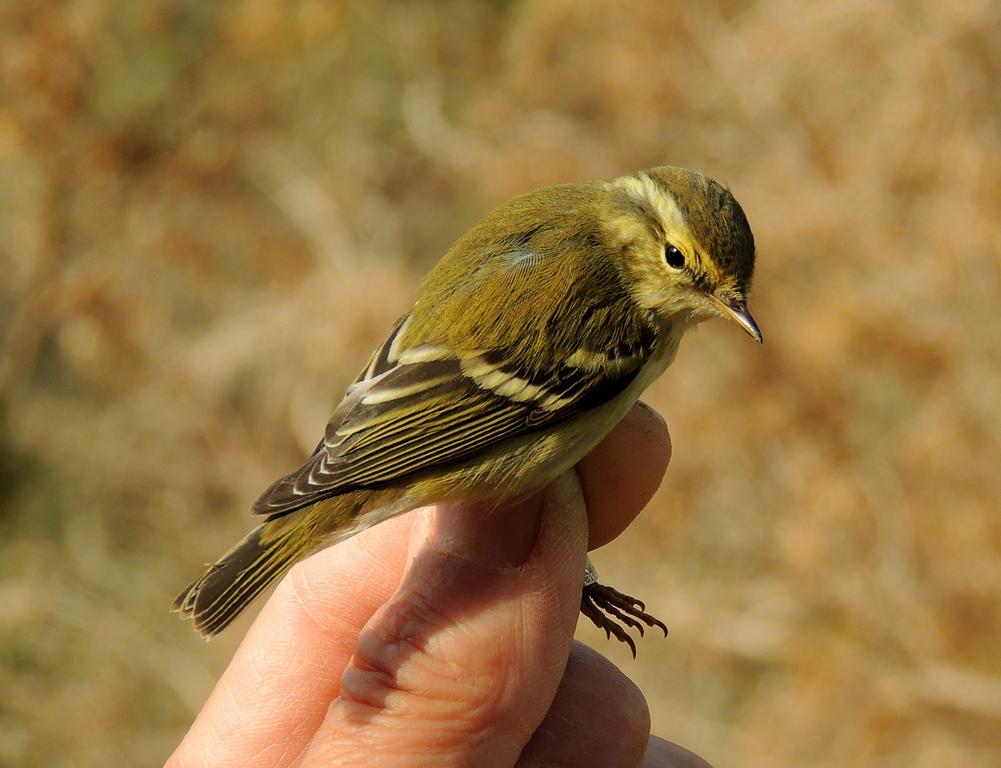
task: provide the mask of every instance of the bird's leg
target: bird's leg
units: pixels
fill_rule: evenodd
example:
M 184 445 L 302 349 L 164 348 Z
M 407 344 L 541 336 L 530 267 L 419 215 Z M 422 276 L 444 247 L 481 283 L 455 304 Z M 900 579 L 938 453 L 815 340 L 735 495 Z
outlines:
M 636 656 L 635 644 L 627 629 L 636 628 L 641 636 L 644 634 L 643 624 L 661 629 L 667 635 L 669 630 L 661 621 L 646 613 L 644 603 L 636 598 L 623 594 L 612 588 L 598 583 L 596 570 L 589 558 L 586 563 L 585 576 L 581 600 L 581 612 L 609 637 L 613 636 L 618 640 L 628 645 L 634 657 Z

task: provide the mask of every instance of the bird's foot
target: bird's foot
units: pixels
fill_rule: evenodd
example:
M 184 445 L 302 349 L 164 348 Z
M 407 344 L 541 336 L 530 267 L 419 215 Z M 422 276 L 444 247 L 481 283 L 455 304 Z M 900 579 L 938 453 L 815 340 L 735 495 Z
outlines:
M 644 625 L 661 629 L 666 637 L 669 631 L 665 624 L 653 616 L 645 612 L 645 604 L 641 601 L 595 581 L 591 581 L 583 586 L 580 611 L 610 638 L 614 636 L 619 641 L 628 645 L 634 658 L 636 657 L 636 646 L 628 630 L 634 628 L 638 630 L 640 635 L 644 634 Z

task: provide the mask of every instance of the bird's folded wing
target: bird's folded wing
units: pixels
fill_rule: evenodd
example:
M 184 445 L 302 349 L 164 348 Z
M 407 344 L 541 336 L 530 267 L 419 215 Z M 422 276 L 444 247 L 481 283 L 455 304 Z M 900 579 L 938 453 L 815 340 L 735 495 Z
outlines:
M 567 419 L 612 400 L 632 382 L 652 351 L 653 341 L 647 337 L 632 345 L 617 344 L 613 351 L 575 350 L 544 370 L 520 370 L 510 362 L 511 356 L 497 350 L 459 355 L 443 347 L 427 345 L 389 352 L 400 325 L 375 354 L 360 378 L 351 388 L 331 419 L 325 437 L 307 463 L 266 490 L 253 507 L 256 514 L 281 515 L 336 494 L 363 488 L 377 488 L 474 456 L 502 442 Z

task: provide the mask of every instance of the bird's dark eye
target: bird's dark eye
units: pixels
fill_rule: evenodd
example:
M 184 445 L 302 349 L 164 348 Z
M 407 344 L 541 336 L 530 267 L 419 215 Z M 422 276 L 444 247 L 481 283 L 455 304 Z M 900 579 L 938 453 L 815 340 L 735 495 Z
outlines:
M 685 258 L 683 253 L 675 246 L 671 244 L 667 244 L 665 247 L 665 258 L 667 265 L 674 269 L 681 269 L 685 263 Z

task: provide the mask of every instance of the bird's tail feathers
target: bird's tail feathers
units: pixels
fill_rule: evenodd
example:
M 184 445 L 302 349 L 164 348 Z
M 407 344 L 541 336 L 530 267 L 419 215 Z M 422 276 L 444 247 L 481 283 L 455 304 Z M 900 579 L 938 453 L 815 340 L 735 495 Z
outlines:
M 404 503 L 394 502 L 395 494 L 360 491 L 327 498 L 300 510 L 274 515 L 221 557 L 175 599 L 172 608 L 184 618 L 192 619 L 196 630 L 207 638 L 216 635 L 232 622 L 263 590 L 280 578 L 297 562 L 319 549 L 350 537 L 369 526 L 410 508 Z
M 206 638 L 216 635 L 232 622 L 263 590 L 280 577 L 297 561 L 312 551 L 309 538 L 302 535 L 304 531 L 298 525 L 280 525 L 281 521 L 272 521 L 259 526 L 209 568 L 174 600 L 173 609 L 183 617 L 192 619 L 195 629 Z

